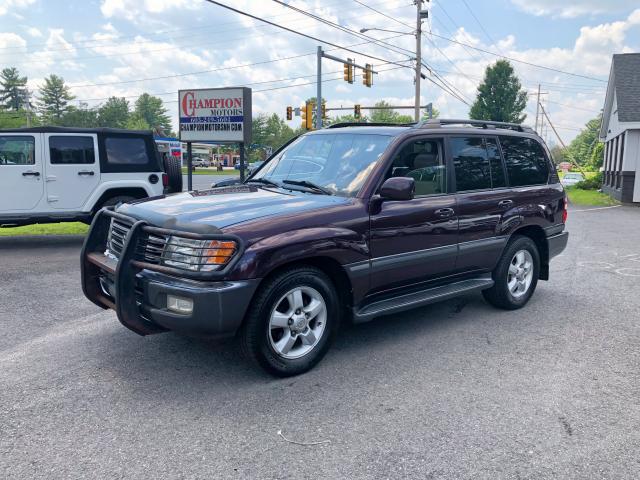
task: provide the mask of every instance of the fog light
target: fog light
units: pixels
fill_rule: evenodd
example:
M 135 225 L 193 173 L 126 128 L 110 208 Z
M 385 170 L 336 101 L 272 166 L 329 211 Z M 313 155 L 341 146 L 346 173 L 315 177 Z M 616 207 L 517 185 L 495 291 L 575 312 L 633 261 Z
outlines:
M 171 295 L 167 295 L 167 309 L 174 312 L 182 314 L 191 314 L 193 310 L 193 301 L 190 299 L 175 296 Z

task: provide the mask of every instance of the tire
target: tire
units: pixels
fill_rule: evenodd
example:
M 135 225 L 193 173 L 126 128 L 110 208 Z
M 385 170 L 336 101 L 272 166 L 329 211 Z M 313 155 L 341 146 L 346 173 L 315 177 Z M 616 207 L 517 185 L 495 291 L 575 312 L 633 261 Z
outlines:
M 239 334 L 240 347 L 244 355 L 255 364 L 275 376 L 286 377 L 301 374 L 313 368 L 324 356 L 328 350 L 340 323 L 340 308 L 338 296 L 330 279 L 319 269 L 307 266 L 289 268 L 280 273 L 260 287 L 253 300 Z M 303 307 L 299 313 L 295 308 L 301 303 Z M 321 298 L 325 305 L 317 303 Z M 300 291 L 300 297 L 293 292 Z M 290 299 L 294 300 L 294 305 L 290 304 Z
M 516 310 L 526 305 L 536 288 L 540 270 L 540 257 L 537 246 L 531 238 L 523 236 L 516 236 L 509 241 L 497 266 L 493 272 L 492 276 L 495 283 L 493 287 L 482 292 L 486 301 L 496 307 L 507 310 Z
M 114 206 L 118 205 L 120 203 L 126 203 L 137 199 L 136 197 L 124 195 L 120 195 L 122 196 L 116 196 L 109 198 L 104 201 L 100 207 L 100 208 Z
M 183 186 L 183 180 L 181 168 L 181 162 L 177 159 L 172 156 L 164 156 L 164 166 L 165 172 L 168 177 L 168 187 L 169 193 L 177 193 L 182 192 Z

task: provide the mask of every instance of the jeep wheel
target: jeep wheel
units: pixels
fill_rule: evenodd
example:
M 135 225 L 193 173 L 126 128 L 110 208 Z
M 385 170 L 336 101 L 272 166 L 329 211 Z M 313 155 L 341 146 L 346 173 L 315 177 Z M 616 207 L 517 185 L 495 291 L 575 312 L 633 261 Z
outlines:
M 483 291 L 484 298 L 491 304 L 497 307 L 509 310 L 513 310 L 523 307 L 529 300 L 536 288 L 540 269 L 540 259 L 538 250 L 533 240 L 523 236 L 518 236 L 509 242 L 498 265 L 493 273 L 494 284 L 492 288 Z
M 172 156 L 165 156 L 164 161 L 164 168 L 168 178 L 169 193 L 177 193 L 182 192 L 183 184 L 183 180 L 181 168 L 181 164 L 180 160 Z
M 321 271 L 312 267 L 297 267 L 282 272 L 260 288 L 253 301 L 239 335 L 242 350 L 247 357 L 270 373 L 283 377 L 296 375 L 307 371 L 317 364 L 326 353 L 339 323 L 340 312 L 338 298 L 330 279 Z

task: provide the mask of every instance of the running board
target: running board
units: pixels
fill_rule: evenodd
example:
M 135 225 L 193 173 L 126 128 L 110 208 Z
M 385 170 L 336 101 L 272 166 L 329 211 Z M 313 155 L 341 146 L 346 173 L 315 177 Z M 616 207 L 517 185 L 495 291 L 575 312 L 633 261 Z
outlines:
M 488 275 L 461 281 L 420 291 L 402 295 L 374 302 L 366 305 L 359 309 L 354 311 L 354 323 L 363 323 L 371 320 L 378 316 L 391 314 L 456 297 L 462 294 L 483 290 L 491 287 L 495 284 L 489 273 Z

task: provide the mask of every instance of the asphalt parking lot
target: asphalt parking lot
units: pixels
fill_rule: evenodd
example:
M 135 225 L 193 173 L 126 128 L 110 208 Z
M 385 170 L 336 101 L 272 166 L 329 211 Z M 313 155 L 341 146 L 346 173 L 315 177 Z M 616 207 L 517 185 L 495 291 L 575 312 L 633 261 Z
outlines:
M 78 278 L 80 238 L 0 239 L 0 478 L 349 478 L 452 478 L 459 479 L 640 478 L 640 208 L 622 207 L 586 211 L 572 208 L 569 217 L 570 242 L 567 251 L 553 262 L 550 282 L 541 282 L 529 306 L 518 312 L 495 311 L 478 294 L 345 329 L 324 361 L 309 374 L 285 380 L 271 378 L 249 367 L 231 345 L 184 338 L 171 333 L 142 338 L 121 327 L 113 312 L 100 310 L 83 297 Z M 300 443 L 325 442 L 306 446 L 287 442 L 278 432 Z
M 193 189 L 196 190 L 205 190 L 210 188 L 212 183 L 239 177 L 239 174 L 235 174 L 231 171 L 229 175 L 192 175 Z M 188 176 L 183 174 L 183 191 L 187 191 L 188 181 Z

